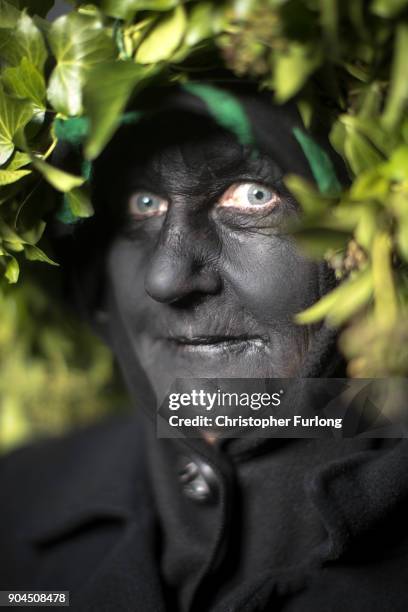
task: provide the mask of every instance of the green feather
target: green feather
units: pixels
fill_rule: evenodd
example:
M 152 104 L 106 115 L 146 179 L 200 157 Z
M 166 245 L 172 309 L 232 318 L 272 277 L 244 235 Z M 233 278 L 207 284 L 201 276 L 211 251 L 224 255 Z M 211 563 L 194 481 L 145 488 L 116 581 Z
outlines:
M 341 192 L 341 185 L 337 177 L 332 161 L 326 152 L 306 133 L 300 127 L 294 127 L 292 131 L 296 139 L 300 145 L 308 161 L 311 170 L 321 193 L 335 195 Z
M 242 145 L 254 145 L 254 139 L 250 122 L 244 109 L 240 102 L 233 95 L 226 91 L 211 85 L 198 83 L 188 83 L 182 86 L 186 91 L 199 98 L 206 104 L 211 115 L 220 126 L 228 130 L 234 134 Z

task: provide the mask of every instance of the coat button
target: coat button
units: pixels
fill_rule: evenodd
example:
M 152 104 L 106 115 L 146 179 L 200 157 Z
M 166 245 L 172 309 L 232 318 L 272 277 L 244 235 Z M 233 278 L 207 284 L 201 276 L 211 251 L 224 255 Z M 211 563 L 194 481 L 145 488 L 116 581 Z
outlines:
M 212 467 L 198 457 L 195 457 L 184 460 L 179 471 L 179 478 L 184 494 L 189 498 L 197 502 L 204 503 L 214 502 L 217 498 L 218 494 L 218 486 L 217 477 Z

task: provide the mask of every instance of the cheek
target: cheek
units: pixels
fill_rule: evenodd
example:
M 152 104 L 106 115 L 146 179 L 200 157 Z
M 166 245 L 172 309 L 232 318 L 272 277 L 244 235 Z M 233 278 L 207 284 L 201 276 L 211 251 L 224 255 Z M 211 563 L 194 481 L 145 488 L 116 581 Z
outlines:
M 145 264 L 143 254 L 133 243 L 122 239 L 115 240 L 110 249 L 107 260 L 107 273 L 110 286 L 122 316 L 126 320 L 136 322 L 141 320 L 140 315 L 143 309 L 144 283 L 144 270 Z
M 285 321 L 292 319 L 293 315 L 310 305 L 315 301 L 319 294 L 318 275 L 318 265 L 304 258 L 295 245 L 290 239 L 272 236 L 261 236 L 257 234 L 251 234 L 231 245 L 223 252 L 226 256 L 225 263 L 225 276 L 242 306 L 253 313 L 260 320 L 267 322 Z

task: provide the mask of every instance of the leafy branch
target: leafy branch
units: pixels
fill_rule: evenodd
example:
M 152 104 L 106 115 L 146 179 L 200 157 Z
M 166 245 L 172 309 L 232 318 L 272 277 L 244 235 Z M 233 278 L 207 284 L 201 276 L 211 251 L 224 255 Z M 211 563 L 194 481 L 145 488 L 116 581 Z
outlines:
M 100 0 L 93 4 L 77 1 L 73 11 L 50 24 L 42 18 L 52 3 L 46 1 L 42 14 L 34 15 L 37 3 L 27 0 L 0 0 L 0 267 L 9 283 L 18 281 L 20 252 L 30 259 L 50 261 L 38 245 L 44 230 L 44 215 L 59 206 L 59 200 L 36 187 L 40 179 L 65 196 L 65 204 L 72 219 L 91 216 L 92 208 L 86 187 L 90 161 L 98 156 L 117 128 L 129 100 L 155 81 L 184 83 L 206 69 L 206 57 L 239 75 L 255 78 L 262 88 L 270 89 L 277 104 L 295 98 L 306 130 L 320 125 L 322 108 L 326 108 L 332 146 L 342 156 L 349 173 L 349 184 L 340 190 L 329 185 L 323 190 L 297 176 L 287 176 L 287 184 L 303 208 L 302 222 L 293 230 L 300 244 L 311 257 L 326 258 L 342 282 L 336 289 L 296 318 L 303 325 L 323 320 L 342 329 L 340 345 L 349 361 L 349 371 L 354 376 L 405 375 L 407 371 L 408 299 L 406 266 L 408 262 L 408 78 L 406 62 L 408 55 L 408 0 L 226 0 L 222 2 L 211 0 Z M 83 176 L 74 176 L 53 167 L 47 158 L 63 132 L 81 126 L 85 159 Z

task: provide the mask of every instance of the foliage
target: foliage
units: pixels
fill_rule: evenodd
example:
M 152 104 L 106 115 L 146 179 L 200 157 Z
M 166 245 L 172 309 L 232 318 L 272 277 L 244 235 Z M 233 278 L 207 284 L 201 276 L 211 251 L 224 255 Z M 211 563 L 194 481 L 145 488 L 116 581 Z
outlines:
M 295 98 L 307 129 L 318 123 L 322 104 L 330 109 L 330 139 L 335 150 L 345 159 L 351 182 L 340 192 L 329 187 L 324 191 L 296 176 L 287 176 L 287 184 L 304 208 L 303 222 L 294 230 L 301 245 L 314 257 L 326 257 L 343 281 L 337 289 L 297 317 L 300 324 L 311 324 L 321 320 L 346 328 L 339 343 L 349 360 L 351 375 L 399 375 L 408 372 L 408 358 L 403 343 L 408 331 L 406 267 L 408 260 L 408 119 L 407 114 L 408 0 L 132 0 L 100 0 L 92 3 L 76 1 L 74 11 L 50 24 L 32 13 L 36 3 L 20 0 L 0 0 L 0 118 L 0 261 L 6 280 L 15 284 L 19 273 L 18 252 L 30 259 L 48 260 L 39 245 L 44 229 L 43 216 L 58 204 L 43 190 L 43 180 L 64 194 L 73 216 L 88 216 L 93 212 L 84 185 L 85 177 L 73 176 L 52 167 L 48 159 L 57 141 L 56 122 L 82 116 L 90 123 L 83 154 L 93 160 L 110 139 L 130 98 L 154 82 L 183 82 L 202 77 L 210 60 L 240 75 L 255 77 L 263 88 L 271 89 L 278 104 Z
M 38 281 L 34 282 L 31 277 L 11 291 L 5 286 L 0 293 L 0 308 L 2 319 L 0 331 L 0 450 L 4 451 L 30 436 L 47 433 L 58 434 L 73 426 L 83 425 L 111 411 L 113 404 L 118 405 L 123 399 L 118 386 L 114 382 L 112 358 L 108 349 L 93 337 L 89 330 L 72 321 L 40 287 Z

